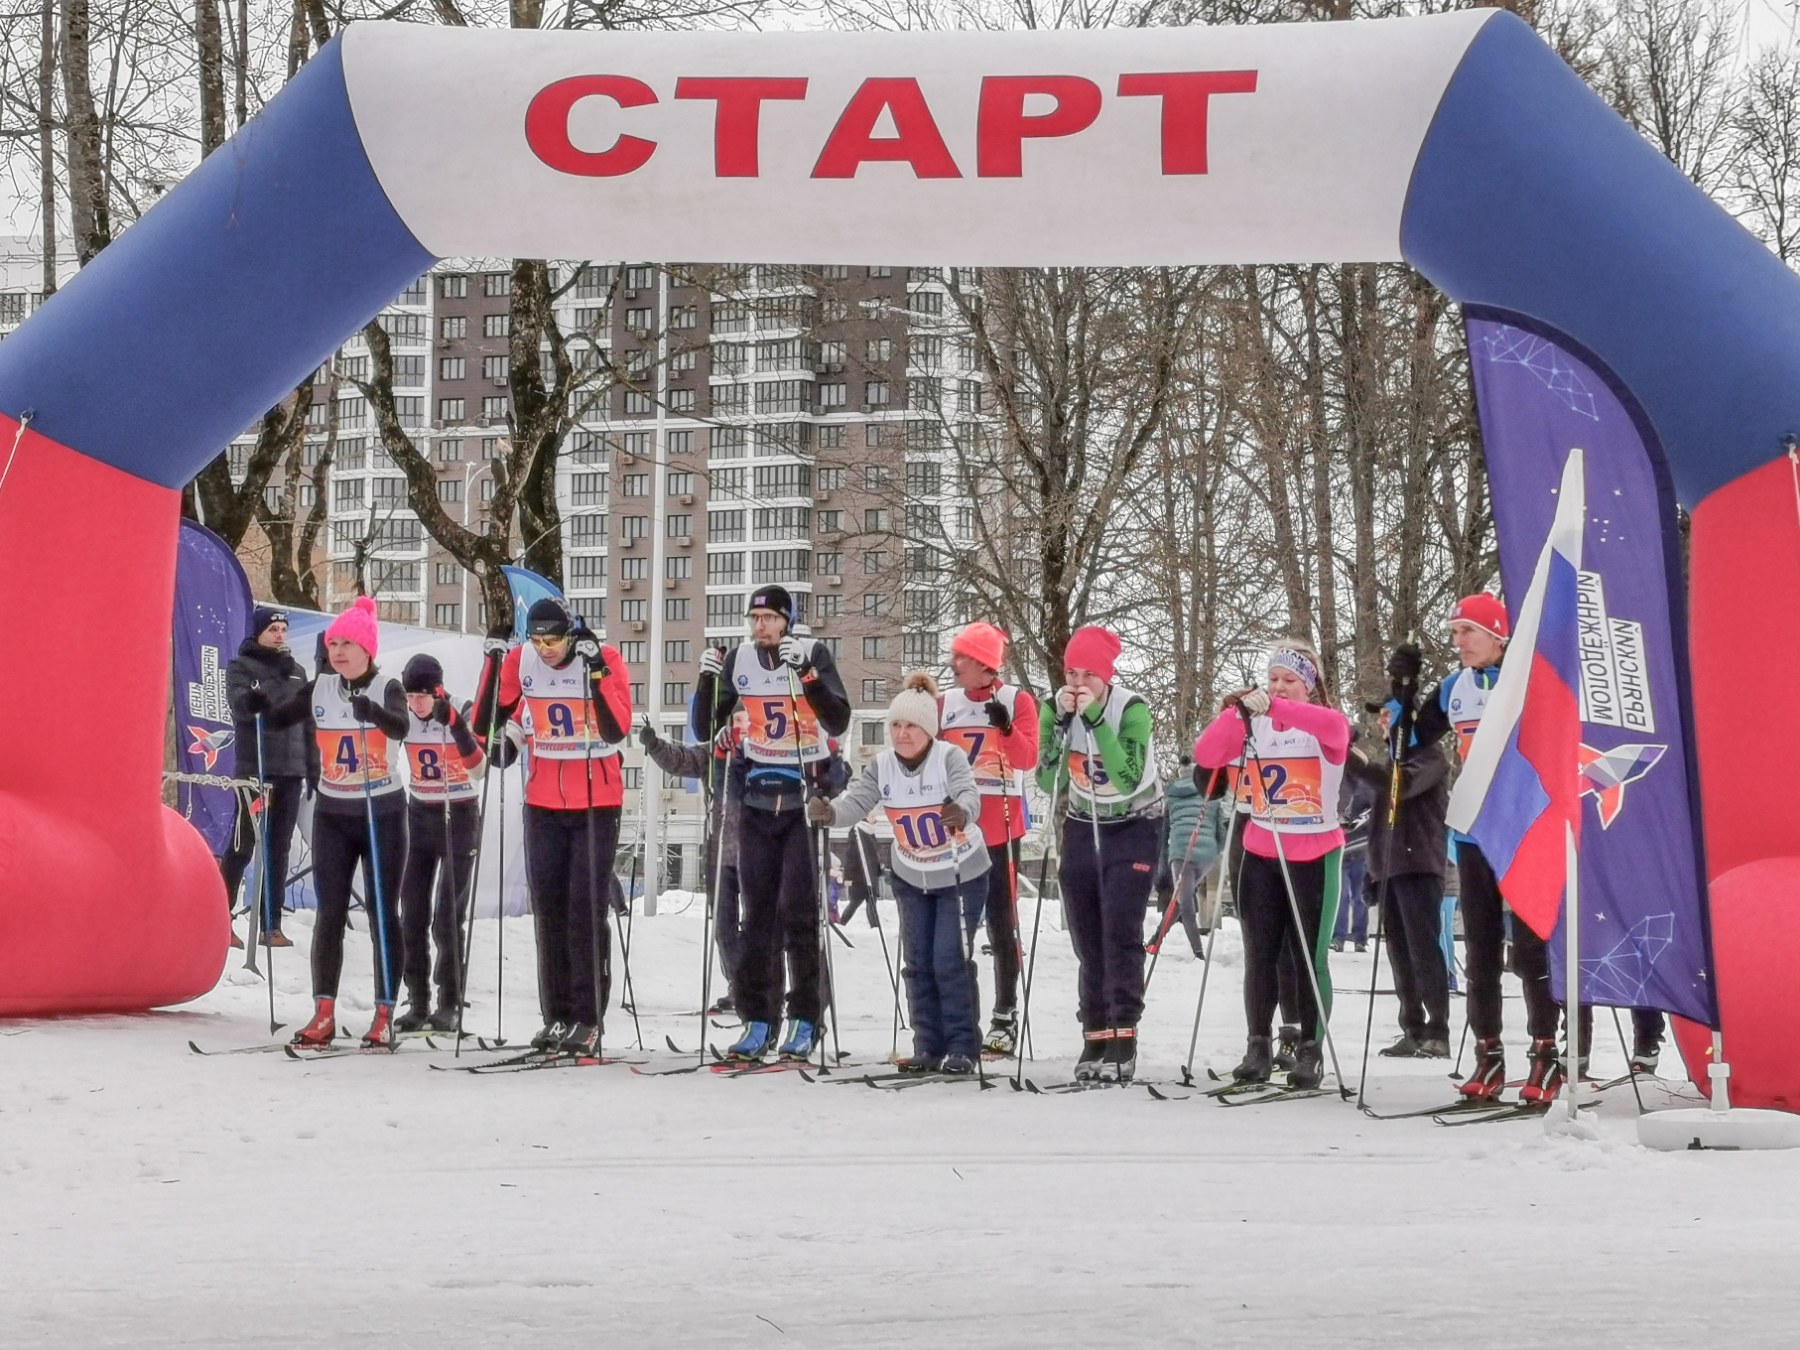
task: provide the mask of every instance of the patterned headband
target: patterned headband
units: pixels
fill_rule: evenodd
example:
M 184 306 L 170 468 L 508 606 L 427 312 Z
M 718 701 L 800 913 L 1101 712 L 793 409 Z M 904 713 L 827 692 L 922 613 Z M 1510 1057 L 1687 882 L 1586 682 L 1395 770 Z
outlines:
M 1317 668 L 1305 654 L 1289 648 L 1277 648 L 1270 654 L 1269 666 L 1284 668 L 1294 673 L 1302 680 L 1309 692 L 1317 688 L 1319 677 Z

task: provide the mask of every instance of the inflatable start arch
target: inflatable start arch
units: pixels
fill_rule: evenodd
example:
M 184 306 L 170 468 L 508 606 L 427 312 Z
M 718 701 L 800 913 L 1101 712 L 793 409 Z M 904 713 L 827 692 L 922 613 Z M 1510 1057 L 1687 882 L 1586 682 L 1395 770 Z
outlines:
M 1230 29 L 929 35 L 572 34 L 356 25 L 322 51 L 265 110 L 0 345 L 0 602 L 13 642 L 0 679 L 9 732 L 0 765 L 0 1015 L 139 1008 L 183 1000 L 209 988 L 224 961 L 226 922 L 215 868 L 195 833 L 157 803 L 166 671 L 119 667 L 118 652 L 155 648 L 168 631 L 179 487 L 438 257 L 464 255 L 1026 265 L 1155 265 L 1309 261 L 1408 261 L 1461 303 L 1566 337 L 1607 369 L 1647 422 L 1654 466 L 1691 510 L 1692 707 L 1723 1011 L 1742 1101 L 1800 1101 L 1800 1058 L 1771 1049 L 1797 1014 L 1785 968 L 1800 945 L 1799 717 L 1776 716 L 1746 729 L 1738 682 L 1750 663 L 1784 689 L 1800 658 L 1800 520 L 1781 437 L 1800 426 L 1800 281 L 1642 141 L 1510 13 L 1479 9 L 1406 20 Z

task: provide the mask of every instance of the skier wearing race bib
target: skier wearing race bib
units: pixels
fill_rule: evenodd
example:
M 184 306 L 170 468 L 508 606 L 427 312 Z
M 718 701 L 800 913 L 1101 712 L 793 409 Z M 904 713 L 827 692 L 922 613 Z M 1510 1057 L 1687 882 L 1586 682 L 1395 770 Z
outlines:
M 409 714 L 404 746 L 408 762 L 408 850 L 400 894 L 404 954 L 403 977 L 409 1008 L 394 1022 L 397 1032 L 425 1031 L 454 1032 L 462 995 L 459 944 L 480 825 L 476 773 L 484 764 L 484 754 L 467 722 L 468 706 L 459 711 L 445 694 L 443 669 L 436 658 L 421 652 L 410 658 L 400 677 Z M 430 1000 L 433 983 L 438 995 L 435 1013 Z
M 1455 834 L 1465 942 L 1467 1016 L 1476 1041 L 1475 1063 L 1460 1092 L 1470 1098 L 1486 1100 L 1498 1097 L 1507 1080 L 1502 1037 L 1502 976 L 1507 935 L 1507 911 L 1492 867 L 1476 844 Z M 1500 669 L 1511 632 L 1503 604 L 1491 594 L 1478 593 L 1461 598 L 1452 610 L 1449 627 L 1462 667 L 1422 697 L 1414 731 L 1420 744 L 1430 745 L 1454 731 L 1459 759 L 1466 758 Z M 1520 920 L 1511 926 L 1512 969 L 1523 985 L 1528 1033 L 1531 1037 L 1529 1076 L 1519 1096 L 1527 1102 L 1549 1102 L 1559 1093 L 1563 1073 L 1557 1044 L 1558 1008 L 1550 993 L 1547 944 Z M 1416 646 L 1397 648 L 1388 669 L 1397 682 L 1418 677 L 1423 658 Z
M 1021 968 L 1017 899 L 1019 844 L 1028 826 L 1021 772 L 1036 767 L 1039 748 L 1039 711 L 1033 694 L 1000 679 L 1008 638 L 1000 628 L 978 621 L 967 626 L 952 640 L 950 665 L 955 685 L 941 696 L 941 738 L 965 750 L 981 799 L 979 825 L 990 863 L 986 879 L 985 912 L 988 939 L 993 954 L 995 983 L 992 1022 L 983 1048 L 1000 1055 L 1016 1054 L 1018 1027 L 1017 1000 Z
M 979 1005 L 970 948 L 986 892 L 983 875 L 990 871 L 989 852 L 974 823 L 983 803 L 965 749 L 938 737 L 940 715 L 935 682 L 925 673 L 908 674 L 888 713 L 890 747 L 866 765 L 858 780 L 834 803 L 815 795 L 808 804 L 808 820 L 817 825 L 853 825 L 879 805 L 893 828 L 892 877 L 902 925 L 908 1007 L 914 1034 L 914 1055 L 900 1062 L 902 1072 L 974 1073 L 978 1053 Z
M 1150 709 L 1140 696 L 1113 681 L 1121 640 L 1105 628 L 1086 626 L 1072 634 L 1063 654 L 1064 684 L 1041 710 L 1038 782 L 1042 790 L 1069 803 L 1061 838 L 1059 877 L 1066 920 L 1079 965 L 1079 1013 L 1085 1037 L 1074 1075 L 1081 1081 L 1129 1082 L 1135 1074 L 1138 1024 L 1143 1010 L 1144 914 L 1160 861 L 1163 790 L 1154 758 Z
M 544 1025 L 531 1042 L 533 1049 L 587 1055 L 597 1053 L 610 991 L 610 934 L 606 904 L 624 798 L 620 748 L 632 720 L 629 671 L 620 654 L 572 616 L 560 600 L 546 597 L 534 603 L 527 614 L 527 644 L 508 651 L 498 667 L 497 708 L 490 712 L 495 691 L 485 686 L 476 701 L 475 725 L 484 727 L 517 718 L 525 728 L 528 763 L 524 817 L 525 849 L 538 956 L 539 996 Z
M 293 1041 L 304 1048 L 327 1048 L 335 1036 L 335 1009 L 353 876 L 360 861 L 374 960 L 375 1015 L 362 1043 L 368 1047 L 392 1045 L 392 1012 L 402 961 L 402 934 L 395 909 L 407 848 L 405 795 L 393 752 L 409 726 L 400 682 L 382 679 L 374 662 L 379 643 L 375 601 L 361 596 L 325 630 L 324 643 L 330 671 L 321 673 L 314 686 L 313 716 L 322 768 L 313 820 L 313 875 L 318 907 L 311 952 L 315 1014 Z
M 1286 966 L 1302 1032 L 1289 1074 L 1289 1086 L 1313 1089 L 1323 1078 L 1322 1036 L 1331 998 L 1326 952 L 1339 891 L 1339 865 L 1344 836 L 1336 812 L 1351 729 L 1348 719 L 1330 705 L 1317 652 L 1299 639 L 1283 638 L 1269 654 L 1267 690 L 1253 688 L 1227 697 L 1226 706 L 1195 742 L 1194 761 L 1206 769 L 1240 764 L 1239 784 L 1250 808 L 1241 828 L 1244 848 L 1237 897 L 1245 950 L 1244 998 L 1248 1028 L 1247 1051 L 1232 1075 L 1240 1082 L 1266 1082 L 1273 1068 L 1271 1029 Z
M 733 1059 L 760 1060 L 777 1048 L 775 1032 L 782 1010 L 784 951 L 787 961 L 786 1007 L 790 1025 L 777 1050 L 782 1057 L 806 1059 L 816 1047 L 822 1006 L 816 869 L 805 811 L 808 788 L 819 784 L 833 756 L 829 738 L 843 734 L 850 722 L 851 707 L 830 651 L 822 642 L 792 633 L 796 618 L 790 594 L 780 585 L 765 585 L 751 595 L 747 609 L 752 639 L 728 651 L 709 647 L 700 662 L 691 726 L 698 740 L 710 743 L 741 706 L 750 717 L 730 770 L 729 794 L 742 805 L 738 851 L 741 896 L 741 950 L 731 983 L 745 1031 L 727 1052 Z

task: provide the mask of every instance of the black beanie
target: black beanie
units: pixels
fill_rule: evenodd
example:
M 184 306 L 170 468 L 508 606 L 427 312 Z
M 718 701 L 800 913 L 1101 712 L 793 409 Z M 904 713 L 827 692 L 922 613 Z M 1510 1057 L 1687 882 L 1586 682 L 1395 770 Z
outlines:
M 289 622 L 289 613 L 284 607 L 269 605 L 257 605 L 253 611 L 251 636 L 256 639 L 273 624 L 279 622 Z
M 791 627 L 794 621 L 794 610 L 792 598 L 787 590 L 779 585 L 767 585 L 757 589 L 750 597 L 746 610 L 747 614 L 758 609 L 768 609 L 781 614 Z
M 569 613 L 561 601 L 551 597 L 544 597 L 533 603 L 528 612 L 526 632 L 530 636 L 562 636 L 571 632 L 572 624 Z
M 420 652 L 413 655 L 405 665 L 401 678 L 402 689 L 406 693 L 435 693 L 443 683 L 443 671 L 439 661 L 427 653 Z

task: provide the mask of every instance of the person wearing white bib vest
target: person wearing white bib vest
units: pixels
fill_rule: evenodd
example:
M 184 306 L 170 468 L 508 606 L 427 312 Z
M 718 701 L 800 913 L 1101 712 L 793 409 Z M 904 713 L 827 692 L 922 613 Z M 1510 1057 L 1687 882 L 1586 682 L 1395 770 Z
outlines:
M 1064 683 L 1040 714 L 1040 755 L 1037 780 L 1042 791 L 1068 803 L 1059 852 L 1059 879 L 1066 922 L 1079 964 L 1079 1013 L 1085 1040 L 1074 1074 L 1081 1081 L 1130 1082 L 1136 1071 L 1137 1029 L 1143 1009 L 1145 912 L 1159 863 L 1164 796 L 1154 754 L 1150 709 L 1141 696 L 1113 682 L 1121 640 L 1106 628 L 1086 626 L 1071 635 L 1062 658 Z
M 1269 654 L 1267 689 L 1253 688 L 1227 697 L 1226 706 L 1195 742 L 1194 761 L 1208 770 L 1243 761 L 1239 785 L 1249 793 L 1249 815 L 1241 822 L 1244 851 L 1236 892 L 1245 948 L 1244 1000 L 1248 1029 L 1247 1051 L 1232 1075 L 1240 1082 L 1267 1082 L 1273 1067 L 1271 1030 L 1286 967 L 1301 1031 L 1288 1081 L 1293 1088 L 1316 1088 L 1323 1079 L 1323 1025 L 1330 1012 L 1329 937 L 1339 893 L 1339 866 L 1344 836 L 1336 812 L 1352 730 L 1348 719 L 1331 705 L 1316 651 L 1299 639 L 1283 638 Z M 1300 931 L 1296 931 L 1294 908 L 1299 908 Z
M 1039 751 L 1039 709 L 1031 692 L 1003 681 L 999 673 L 1005 659 L 1008 636 L 994 625 L 980 622 L 969 624 L 952 640 L 950 665 L 955 685 L 940 696 L 941 738 L 965 750 L 981 797 L 980 828 L 989 858 L 984 913 L 995 978 L 992 1021 L 983 1049 L 1008 1057 L 1016 1053 L 1018 1030 L 1017 1002 L 1022 960 L 1017 905 L 1019 849 L 1027 824 L 1023 772 L 1035 768 Z
M 403 978 L 409 1007 L 394 1023 L 398 1033 L 455 1031 L 462 994 L 460 939 L 479 833 L 478 774 L 485 756 L 467 721 L 468 707 L 458 710 L 444 691 L 442 664 L 426 652 L 410 658 L 400 677 L 410 717 L 404 744 L 408 765 L 408 852 L 399 894 L 404 953 Z M 438 994 L 435 1012 L 430 998 L 433 984 Z
M 624 798 L 620 748 L 631 722 L 630 672 L 617 649 L 602 642 L 556 598 L 535 601 L 527 615 L 527 644 L 510 650 L 499 664 L 496 690 L 485 686 L 477 697 L 474 725 L 484 727 L 517 718 L 525 728 L 528 763 L 524 820 L 526 862 L 537 948 L 539 995 L 544 1025 L 531 1042 L 536 1051 L 591 1056 L 601 1048 L 602 1021 L 610 996 L 611 935 L 606 904 Z
M 792 632 L 797 616 L 792 598 L 781 585 L 764 585 L 750 596 L 747 611 L 752 639 L 728 651 L 709 647 L 700 661 L 691 725 L 697 740 L 710 744 L 741 707 L 749 714 L 748 726 L 734 752 L 727 791 L 741 806 L 738 859 L 741 896 L 739 965 L 730 980 L 745 1031 L 726 1053 L 731 1059 L 762 1060 L 775 1051 L 785 1058 L 806 1059 L 817 1048 L 821 1013 L 820 904 L 805 802 L 809 790 L 819 790 L 834 758 L 830 738 L 844 734 L 852 711 L 831 652 L 822 642 Z M 776 1045 L 776 1030 L 782 1009 L 784 953 L 786 958 L 787 1035 Z
M 409 726 L 400 682 L 382 679 L 374 660 L 379 644 L 375 601 L 360 597 L 328 627 L 323 638 L 329 666 L 315 681 L 313 715 L 322 768 L 313 820 L 313 876 L 318 906 L 311 951 L 315 1014 L 293 1039 L 303 1049 L 329 1048 L 335 1034 L 335 1011 L 353 874 L 361 863 L 374 966 L 375 1015 L 362 1043 L 371 1049 L 393 1047 L 392 1015 L 402 962 L 402 935 L 397 906 L 407 847 L 405 797 L 394 750 Z
M 893 828 L 892 878 L 901 920 L 908 1008 L 914 1035 L 914 1053 L 898 1065 L 903 1072 L 973 1074 L 977 1065 L 980 1014 L 970 949 L 987 890 L 983 880 L 992 865 L 976 821 L 983 802 L 965 750 L 940 738 L 937 686 L 928 674 L 908 674 L 888 713 L 889 747 L 867 764 L 858 779 L 834 802 L 817 795 L 808 802 L 809 821 L 818 825 L 853 826 L 879 805 Z

